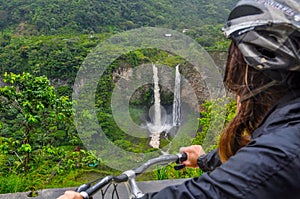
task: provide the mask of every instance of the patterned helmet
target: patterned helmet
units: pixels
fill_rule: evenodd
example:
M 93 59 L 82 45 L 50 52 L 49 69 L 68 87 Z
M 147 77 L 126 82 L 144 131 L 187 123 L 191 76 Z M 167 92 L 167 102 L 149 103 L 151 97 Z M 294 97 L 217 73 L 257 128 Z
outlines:
M 228 20 L 223 29 L 223 31 L 227 37 L 233 40 L 241 51 L 247 64 L 259 70 L 270 71 L 276 70 L 273 79 L 281 79 L 281 77 L 275 77 L 279 75 L 278 71 L 300 71 L 300 0 L 241 0 L 231 12 L 229 16 Z

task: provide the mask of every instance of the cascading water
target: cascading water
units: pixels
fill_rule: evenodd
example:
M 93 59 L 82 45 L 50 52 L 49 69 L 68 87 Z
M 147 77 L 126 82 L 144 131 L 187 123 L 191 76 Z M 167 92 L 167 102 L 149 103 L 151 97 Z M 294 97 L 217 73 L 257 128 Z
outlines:
M 152 65 L 153 72 L 154 92 L 154 114 L 149 114 L 153 116 L 151 118 L 152 122 L 148 127 L 151 133 L 151 139 L 149 145 L 153 147 L 154 148 L 159 148 L 160 142 L 160 134 L 162 131 L 161 118 L 161 114 L 160 95 L 159 82 L 158 71 L 157 67 L 153 64 Z
M 179 63 L 176 67 L 175 78 L 174 94 L 173 109 L 173 115 L 172 113 L 173 119 L 173 126 L 180 126 L 181 120 L 180 122 L 181 116 L 181 105 L 180 96 L 180 92 L 181 86 L 180 88 L 181 78 L 179 70 Z
M 158 71 L 157 67 L 153 64 L 152 66 L 153 68 L 153 72 L 154 90 L 154 118 L 153 124 L 154 122 L 154 127 L 156 127 L 157 131 L 159 131 L 161 127 L 161 112 L 160 97 L 159 80 L 158 75 Z
M 174 94 L 173 110 L 172 115 L 173 121 L 167 122 L 166 121 L 167 115 L 166 117 L 166 112 L 161 105 L 160 94 L 159 82 L 158 71 L 157 67 L 153 64 L 152 65 L 153 71 L 154 93 L 154 105 L 150 110 L 151 123 L 147 125 L 149 130 L 151 134 L 150 136 L 151 138 L 149 145 L 153 147 L 154 148 L 159 148 L 160 142 L 160 136 L 161 132 L 165 131 L 168 132 L 172 127 L 176 126 L 180 126 L 181 101 L 180 100 L 180 83 L 181 77 L 179 71 L 179 65 L 176 66 Z

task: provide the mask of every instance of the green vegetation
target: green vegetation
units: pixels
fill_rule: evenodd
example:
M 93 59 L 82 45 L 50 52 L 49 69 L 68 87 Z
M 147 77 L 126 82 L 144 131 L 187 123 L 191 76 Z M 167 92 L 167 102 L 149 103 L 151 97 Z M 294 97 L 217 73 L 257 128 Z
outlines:
M 224 41 L 224 38 L 220 30 L 230 10 L 238 0 L 221 0 L 209 1 L 199 0 L 201 1 L 187 0 L 183 1 L 177 0 L 136 1 L 120 0 L 109 1 L 89 0 L 53 0 L 45 1 L 41 0 L 27 1 L 14 0 L 10 1 L 0 0 L 0 28 L 2 33 L 19 36 L 48 35 L 76 34 L 115 33 L 145 26 L 158 27 L 162 27 L 180 31 L 187 30 L 186 34 L 197 40 L 202 46 L 207 47 L 212 46 L 218 42 Z
M 236 101 L 229 98 L 219 98 L 219 99 L 207 101 L 204 103 L 202 105 L 205 110 L 200 113 L 199 124 L 200 128 L 201 128 L 195 137 L 192 144 L 197 144 L 202 145 L 206 152 L 213 150 L 217 147 L 218 139 L 221 131 L 226 124 L 231 121 L 236 114 Z M 216 125 L 212 125 L 212 121 L 222 121 Z
M 22 1 L 14 0 L 10 1 L 0 0 L 0 11 L 1 22 L 0 27 L 3 29 L 10 29 L 15 28 L 27 30 L 27 34 L 56 34 L 70 32 L 85 33 L 96 32 L 119 31 L 126 30 L 143 26 L 162 26 L 174 29 L 180 29 L 194 27 L 201 27 L 207 24 L 223 23 L 229 11 L 237 1 L 229 0 L 216 0 L 212 2 L 208 2 L 203 0 L 196 1 L 190 0 L 183 1 L 176 0 L 170 1 L 170 0 L 144 1 L 139 0 L 135 1 L 117 0 L 113 1 L 85 0 L 50 0 L 46 2 L 41 0 L 29 1 Z
M 190 178 L 194 177 L 201 176 L 203 172 L 200 169 L 196 168 L 186 168 L 179 170 L 175 170 L 174 168 L 175 164 L 170 164 L 166 166 L 160 166 L 155 170 L 154 170 L 153 174 L 155 178 L 155 179 L 160 180 L 171 179 Z
M 2 80 L 7 85 L 0 88 L 0 97 L 1 101 L 0 108 L 0 125 L 1 135 L 0 140 L 1 168 L 0 172 L 1 178 L 1 192 L 12 191 L 21 191 L 39 188 L 50 182 L 56 174 L 69 174 L 73 168 L 82 168 L 89 163 L 96 161 L 92 153 L 81 150 L 77 152 L 69 150 L 65 150 L 63 146 L 76 146 L 80 147 L 80 141 L 76 133 L 72 120 L 73 113 L 70 99 L 66 96 L 58 96 L 47 78 L 43 76 L 35 77 L 27 73 L 19 74 L 5 73 Z M 17 174 L 19 177 L 11 181 Z
M 1 37 L 0 41 L 1 45 L 0 52 L 0 63 L 1 72 L 12 72 L 16 73 L 29 72 L 36 76 L 44 75 L 53 81 L 58 85 L 62 86 L 73 83 L 77 72 L 83 61 L 89 52 L 102 40 L 107 36 L 103 34 L 90 38 L 86 35 L 80 35 L 74 36 L 70 35 L 50 36 L 20 37 L 11 36 L 13 37 L 5 36 Z

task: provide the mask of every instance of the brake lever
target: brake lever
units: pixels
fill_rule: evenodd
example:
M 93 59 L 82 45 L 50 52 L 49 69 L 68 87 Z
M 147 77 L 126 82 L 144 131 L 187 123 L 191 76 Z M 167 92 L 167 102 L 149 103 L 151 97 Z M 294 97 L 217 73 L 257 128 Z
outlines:
M 176 170 L 180 170 L 184 168 L 185 168 L 185 164 L 177 164 L 179 165 L 175 165 L 174 168 Z

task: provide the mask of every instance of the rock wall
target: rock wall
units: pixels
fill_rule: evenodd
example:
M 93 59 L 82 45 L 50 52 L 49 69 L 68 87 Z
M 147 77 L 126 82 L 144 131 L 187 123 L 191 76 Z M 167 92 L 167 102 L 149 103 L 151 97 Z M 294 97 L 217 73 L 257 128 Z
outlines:
M 201 111 L 202 109 L 201 105 L 210 97 L 209 91 L 203 77 L 202 76 L 201 71 L 199 72 L 194 69 L 196 68 L 188 63 L 180 66 L 180 73 L 187 83 L 182 83 L 181 94 L 182 101 L 189 105 L 193 110 Z M 161 74 L 169 74 L 170 69 L 162 67 L 160 73 L 163 77 L 160 77 L 161 95 L 161 103 L 171 103 L 167 99 L 172 98 L 173 92 L 169 89 L 163 86 L 166 85 L 171 85 L 174 83 L 174 79 L 172 79 L 172 75 L 166 75 L 164 76 Z M 223 76 L 225 63 L 227 58 L 227 52 L 208 52 L 217 67 L 221 77 Z M 132 68 L 126 65 L 114 71 L 113 75 L 113 79 L 116 83 L 121 77 L 126 80 L 130 80 L 134 73 Z M 149 83 L 148 85 L 144 85 L 142 89 L 134 88 L 136 89 L 135 93 L 131 96 L 131 100 L 136 101 L 142 101 L 147 89 L 148 90 L 153 88 Z M 190 97 L 196 94 L 198 101 L 196 102 Z M 151 75 L 142 78 L 151 78 L 147 81 L 152 82 Z M 136 74 L 134 75 L 141 76 L 141 74 Z M 143 70 L 139 72 L 144 72 Z M 148 73 L 151 74 L 151 72 Z

